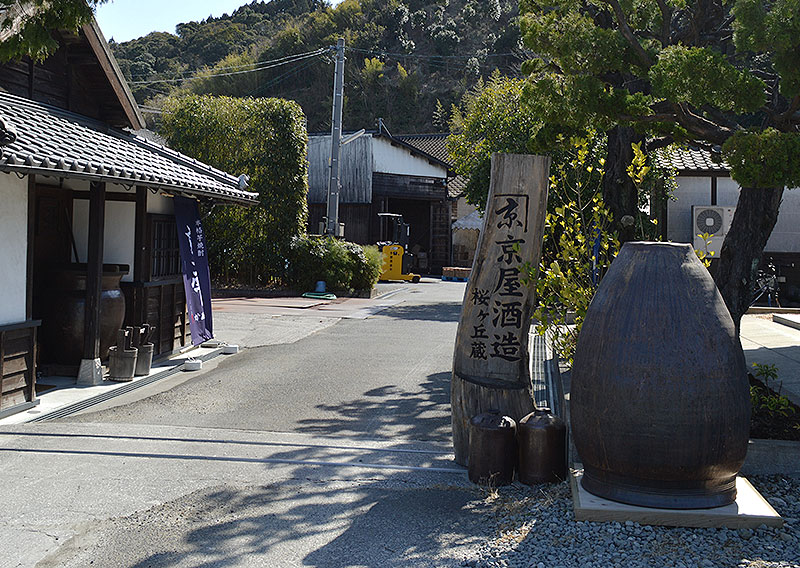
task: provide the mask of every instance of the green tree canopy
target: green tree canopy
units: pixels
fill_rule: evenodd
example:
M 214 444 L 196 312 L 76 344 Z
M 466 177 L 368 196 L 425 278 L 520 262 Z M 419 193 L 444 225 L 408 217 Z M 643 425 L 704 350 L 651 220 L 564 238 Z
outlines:
M 490 161 L 492 152 L 517 153 L 528 153 L 533 150 L 533 143 L 543 124 L 530 105 L 523 103 L 524 80 L 505 77 L 495 70 L 487 82 L 479 80 L 476 86 L 465 94 L 459 105 L 453 107 L 449 125 L 451 134 L 448 140 L 448 149 L 457 172 L 469 178 L 465 193 L 466 200 L 482 210 L 487 200 L 490 178 Z
M 0 32 L 10 34 L 0 42 L 0 62 L 20 59 L 26 56 L 37 61 L 42 61 L 59 46 L 51 34 L 52 30 L 59 29 L 75 31 L 90 21 L 95 7 L 108 0 L 0 0 Z
M 250 190 L 259 193 L 260 205 L 247 209 L 236 207 L 214 207 L 205 221 L 212 272 L 216 278 L 237 277 L 252 284 L 263 283 L 282 277 L 289 248 L 292 238 L 305 232 L 307 212 L 307 137 L 304 114 L 296 103 L 287 100 L 220 97 L 190 95 L 169 99 L 166 104 L 162 131 L 173 148 L 225 171 L 250 176 Z
M 800 185 L 800 25 L 800 2 L 794 0 L 606 0 L 522 0 L 522 28 L 525 44 L 539 56 L 524 67 L 531 79 L 526 96 L 537 105 L 545 122 L 566 129 L 591 125 L 604 130 L 616 125 L 633 126 L 648 134 L 648 147 L 652 149 L 677 141 L 699 142 L 720 153 L 732 164 L 732 176 L 745 188 L 741 193 L 735 217 L 724 244 L 715 278 L 737 325 L 749 302 L 754 269 L 775 223 L 783 187 Z
M 226 15 L 177 25 L 176 35 L 156 32 L 135 40 L 113 45 L 114 53 L 138 101 L 159 107 L 159 98 L 177 89 L 182 77 L 202 76 L 187 89 L 199 93 L 208 84 L 211 93 L 233 96 L 276 97 L 297 100 L 305 111 L 310 132 L 330 131 L 333 57 L 323 56 L 263 69 L 248 76 L 251 80 L 208 81 L 209 70 L 221 73 L 240 63 L 230 63 L 237 56 L 262 63 L 335 45 L 339 37 L 345 38 L 347 51 L 344 127 L 352 130 L 375 127 L 378 118 L 384 118 L 391 132 L 434 132 L 433 116 L 437 99 L 449 108 L 481 76 L 498 67 L 508 74 L 518 73 L 521 62 L 518 0 L 456 0 L 429 2 L 410 0 L 346 0 L 334 6 L 319 0 L 255 0 Z M 376 81 L 366 60 L 384 65 L 383 77 Z

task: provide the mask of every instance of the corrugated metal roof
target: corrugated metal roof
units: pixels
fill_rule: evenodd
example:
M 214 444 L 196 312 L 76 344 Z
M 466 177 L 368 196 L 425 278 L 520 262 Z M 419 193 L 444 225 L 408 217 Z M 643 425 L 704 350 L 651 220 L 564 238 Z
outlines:
M 437 133 L 433 134 L 399 135 L 394 137 L 446 163 L 452 168 L 452 162 L 446 145 L 449 134 L 443 133 Z M 462 175 L 457 175 L 448 180 L 448 193 L 450 197 L 455 198 L 462 195 L 469 179 Z
M 130 133 L 114 129 L 103 123 L 47 105 L 0 92 L 0 117 L 16 131 L 16 140 L 0 148 L 0 171 L 41 174 L 56 177 L 103 181 L 128 185 L 141 185 L 183 194 L 206 197 L 243 204 L 255 204 L 259 195 L 239 189 L 239 179 L 184 155 Z
M 655 162 L 657 166 L 662 167 L 675 169 L 679 172 L 710 172 L 729 173 L 729 167 L 727 163 L 719 157 L 716 158 L 710 151 L 696 148 L 690 148 L 688 149 L 668 149 L 660 150 L 655 153 Z

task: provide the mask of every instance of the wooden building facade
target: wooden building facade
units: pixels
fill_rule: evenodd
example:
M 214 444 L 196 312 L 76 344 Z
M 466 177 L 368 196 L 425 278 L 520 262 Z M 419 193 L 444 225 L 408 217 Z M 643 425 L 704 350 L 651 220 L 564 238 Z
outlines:
M 0 277 L 0 415 L 20 411 L 36 403 L 36 370 L 78 375 L 78 380 L 91 385 L 102 379 L 101 362 L 108 350 L 100 341 L 112 304 L 123 325 L 139 326 L 147 322 L 156 328 L 155 353 L 165 356 L 191 343 L 187 320 L 173 199 L 174 195 L 247 206 L 257 203 L 255 194 L 247 192 L 241 180 L 131 133 L 145 126 L 137 106 L 95 21 L 73 34 L 54 34 L 60 46 L 53 56 L 42 63 L 23 61 L 0 66 L 0 261 L 4 267 Z M 44 337 L 59 337 L 77 326 L 80 344 L 75 358 L 58 355 Z M 64 303 L 53 307 L 55 289 L 60 293 Z
M 340 197 L 340 222 L 345 224 L 345 239 L 362 244 L 374 244 L 384 238 L 379 213 L 399 213 L 410 226 L 409 250 L 415 254 L 417 264 L 414 270 L 434 274 L 441 274 L 442 267 L 449 265 L 451 252 L 451 205 L 447 189 L 448 178 L 451 174 L 447 163 L 381 131 L 364 135 L 345 145 L 341 148 Z M 326 213 L 331 136 L 310 136 L 309 143 L 309 232 L 316 232 Z

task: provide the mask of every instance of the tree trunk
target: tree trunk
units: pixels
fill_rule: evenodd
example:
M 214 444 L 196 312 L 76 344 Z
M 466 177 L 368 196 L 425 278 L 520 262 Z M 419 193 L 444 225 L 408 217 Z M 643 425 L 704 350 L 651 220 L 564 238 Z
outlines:
M 639 142 L 644 138 L 631 127 L 616 126 L 608 132 L 607 153 L 604 175 L 602 185 L 604 202 L 612 214 L 613 220 L 613 228 L 617 231 L 621 244 L 635 239 L 635 220 L 638 213 L 638 190 L 626 171 L 633 158 L 632 144 Z
M 732 316 L 738 336 L 742 316 L 750 306 L 754 281 L 763 251 L 776 223 L 784 188 L 742 188 L 732 223 L 723 243 L 715 276 L 715 281 Z

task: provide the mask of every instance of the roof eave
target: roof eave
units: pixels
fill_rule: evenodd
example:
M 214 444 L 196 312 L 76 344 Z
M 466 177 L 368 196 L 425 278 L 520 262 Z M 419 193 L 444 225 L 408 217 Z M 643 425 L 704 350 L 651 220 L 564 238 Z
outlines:
M 678 177 L 730 177 L 730 173 L 729 170 L 719 169 L 720 170 L 712 169 L 690 169 L 676 169 Z
M 159 190 L 172 194 L 183 194 L 191 196 L 208 198 L 229 203 L 246 206 L 253 206 L 259 203 L 258 194 L 249 192 L 245 195 L 227 195 L 214 189 L 182 186 L 160 182 L 122 179 L 117 177 L 81 172 L 68 171 L 54 168 L 23 166 L 11 166 L 3 163 L 0 167 L 0 172 L 15 173 L 26 175 L 42 175 L 55 178 L 72 179 L 78 179 L 86 181 L 111 183 L 124 186 L 141 186 Z

